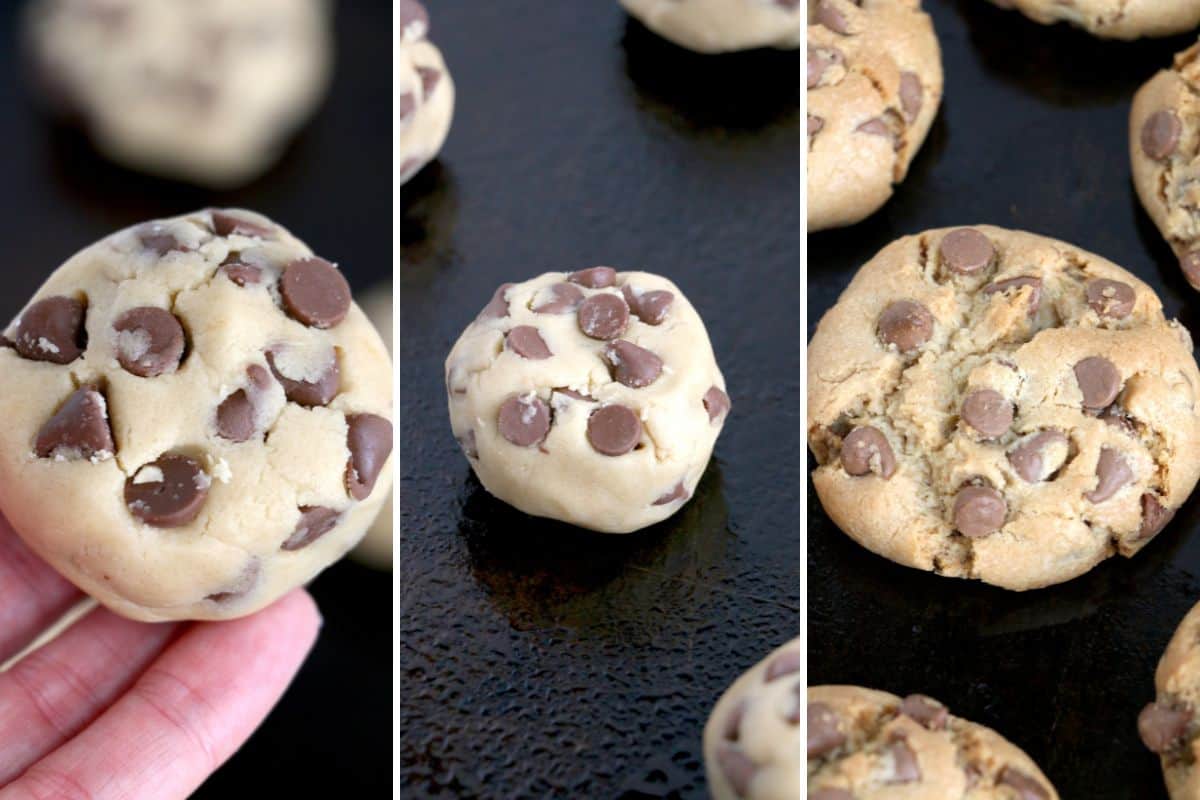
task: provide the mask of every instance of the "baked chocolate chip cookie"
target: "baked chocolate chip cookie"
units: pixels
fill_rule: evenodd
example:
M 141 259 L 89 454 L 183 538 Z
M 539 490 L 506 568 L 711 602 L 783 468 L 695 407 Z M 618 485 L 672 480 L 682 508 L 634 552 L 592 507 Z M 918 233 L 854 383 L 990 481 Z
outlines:
M 1082 29 L 1097 37 L 1129 40 L 1144 37 L 1156 37 L 1169 36 L 1196 28 L 1200 21 L 1200 4 L 1194 0 L 990 0 L 993 4 L 1001 8 L 1018 10 L 1030 19 L 1042 24 L 1065 22 Z
M 809 3 L 807 66 L 808 209 L 807 228 L 810 232 L 856 223 L 878 210 L 892 195 L 894 185 L 902 181 L 930 128 L 942 99 L 943 79 L 940 51 L 931 20 L 921 9 L 919 0 L 814 0 Z
M 1200 721 L 1195 714 L 1200 707 L 1200 605 L 1196 605 L 1183 619 L 1160 660 L 1155 677 L 1156 699 L 1144 708 L 1137 720 L 1138 731 L 1145 746 L 1160 757 L 1169 796 L 1174 800 L 1190 800 L 1200 796 L 1200 770 L 1196 770 L 1197 750 L 1200 745 Z
M 862 268 L 819 325 L 808 349 L 808 442 L 818 462 L 812 481 L 828 515 L 853 539 L 892 561 L 949 576 L 974 578 L 1017 591 L 1044 586 L 1076 577 L 1115 552 L 1131 557 L 1158 533 L 1193 490 L 1200 472 L 1196 395 L 1200 381 L 1187 330 L 1163 316 L 1160 301 L 1149 287 L 1116 265 L 1065 243 L 1026 233 L 981 226 L 930 231 L 893 242 Z
M 901 800 L 909 797 L 930 800 L 1054 800 L 1060 797 L 1048 779 L 1026 754 L 989 728 L 951 715 L 945 705 L 925 695 L 913 694 L 903 699 L 885 692 L 852 686 L 820 686 L 808 688 L 807 717 L 808 800 Z

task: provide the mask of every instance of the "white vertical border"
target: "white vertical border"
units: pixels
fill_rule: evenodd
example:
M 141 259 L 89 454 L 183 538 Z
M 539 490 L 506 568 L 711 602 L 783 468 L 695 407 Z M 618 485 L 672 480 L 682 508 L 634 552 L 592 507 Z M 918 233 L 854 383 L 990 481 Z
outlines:
M 808 148 L 807 123 L 807 80 L 805 75 L 801 97 L 801 112 L 805 119 L 805 129 L 801 134 L 801 141 L 797 143 L 800 149 L 802 178 L 800 193 L 800 219 L 796 221 L 803 234 L 800 265 L 800 302 L 799 325 L 800 367 L 800 446 L 798 456 L 800 460 L 799 525 L 801 569 L 800 576 L 801 641 L 805 658 L 801 673 L 805 687 L 809 685 L 807 665 L 809 652 L 807 594 L 808 536 L 807 417 L 807 357 L 808 303 L 807 282 L 808 268 L 807 197 L 807 170 Z M 801 45 L 802 70 L 807 71 L 807 36 Z M 807 719 L 802 722 L 803 737 L 807 740 Z
M 393 799 L 400 796 L 400 767 L 399 763 L 400 733 L 400 671 L 399 656 L 400 634 L 400 581 L 399 548 L 401 495 L 400 490 L 400 372 L 399 368 L 400 356 L 399 340 L 400 334 L 400 262 L 401 256 L 399 146 L 399 110 L 394 88 L 398 85 L 398 62 L 395 56 L 400 39 L 399 18 L 399 0 L 393 0 L 392 18 L 393 40 L 392 75 L 393 90 L 392 105 L 392 134 L 393 142 L 392 165 L 393 239 L 392 270 L 392 357 L 393 379 L 393 449 L 394 453 L 392 551 L 392 713 L 393 720 L 392 741 L 393 766 L 392 771 Z

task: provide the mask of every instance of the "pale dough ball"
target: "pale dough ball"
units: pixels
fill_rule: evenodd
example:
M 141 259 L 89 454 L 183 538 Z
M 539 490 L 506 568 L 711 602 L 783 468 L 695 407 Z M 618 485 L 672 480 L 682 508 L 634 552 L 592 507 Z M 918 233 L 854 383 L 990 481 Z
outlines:
M 129 167 L 220 189 L 244 184 L 266 170 L 277 159 L 291 134 L 307 119 L 325 92 L 332 63 L 331 10 L 326 0 L 34 0 L 28 10 L 28 47 L 41 87 L 58 110 L 82 123 L 97 147 L 106 156 Z
M 556 519 L 601 532 L 625 533 L 649 526 L 672 515 L 690 498 L 706 466 L 731 404 L 705 328 L 697 312 L 673 283 L 657 275 L 598 267 L 571 273 L 548 273 L 522 284 L 504 284 L 455 345 L 446 362 L 446 379 L 452 428 L 478 478 L 490 493 L 529 514 Z
M 211 210 L 141 225 L 112 235 L 78 253 L 56 270 L 5 332 L 0 367 L 0 506 L 26 544 L 62 574 L 114 611 L 139 620 L 231 618 L 254 612 L 312 578 L 356 544 L 384 501 L 392 481 L 391 381 L 387 350 L 351 297 L 341 273 L 278 225 L 252 212 Z
M 657 34 L 679 45 L 701 53 L 717 53 L 763 47 L 786 49 L 799 49 L 803 24 L 800 0 L 620 0 L 626 10 Z
M 454 109 L 455 89 L 440 51 L 427 40 L 429 17 L 424 7 L 416 0 L 400 0 L 401 40 L 396 52 L 399 107 L 399 126 L 400 180 L 402 184 L 415 175 L 439 153 L 450 129 Z
M 704 731 L 703 749 L 710 794 L 714 800 L 794 800 L 801 797 L 801 752 L 802 660 L 800 639 L 796 638 L 777 649 L 744 674 L 723 694 L 713 710 Z
M 389 491 L 386 501 L 362 540 L 352 553 L 355 560 L 375 568 L 390 571 L 392 567 L 393 545 L 393 493 Z M 393 304 L 392 286 L 390 282 L 369 290 L 359 301 L 360 306 L 379 333 L 390 354 L 392 347 L 393 322 L 392 317 Z

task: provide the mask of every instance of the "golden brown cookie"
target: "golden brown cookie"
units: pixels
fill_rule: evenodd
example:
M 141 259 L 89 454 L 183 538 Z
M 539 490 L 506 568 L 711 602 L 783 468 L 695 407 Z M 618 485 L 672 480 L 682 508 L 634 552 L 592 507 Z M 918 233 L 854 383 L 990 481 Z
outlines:
M 1183 619 L 1160 660 L 1155 676 L 1156 700 L 1144 708 L 1138 719 L 1138 730 L 1145 746 L 1160 757 L 1169 795 L 1174 800 L 1190 800 L 1200 796 L 1200 772 L 1195 767 L 1200 746 L 1200 723 L 1195 714 L 1200 705 L 1200 605 L 1196 605 Z
M 990 0 L 997 7 L 1018 10 L 1031 19 L 1042 24 L 1065 22 L 1082 29 L 1097 37 L 1129 40 L 1144 37 L 1159 37 L 1172 35 L 1193 29 L 1200 23 L 1200 3 L 1195 0 Z

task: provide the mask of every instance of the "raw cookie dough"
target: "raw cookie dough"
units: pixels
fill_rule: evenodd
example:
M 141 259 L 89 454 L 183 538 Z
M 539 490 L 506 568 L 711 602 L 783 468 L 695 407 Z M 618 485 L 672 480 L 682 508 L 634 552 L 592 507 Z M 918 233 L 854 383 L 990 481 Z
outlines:
M 323 0 L 36 0 L 28 8 L 27 43 L 34 70 L 47 101 L 60 113 L 82 123 L 98 149 L 113 160 L 137 169 L 217 188 L 230 188 L 249 182 L 276 161 L 289 137 L 311 113 L 325 91 L 331 66 L 331 9 Z
M 416 0 L 400 0 L 401 38 L 396 57 L 398 68 L 400 182 L 406 182 L 437 156 L 449 132 L 454 110 L 455 88 L 439 49 L 427 40 L 429 17 L 424 7 Z
M 1131 557 L 1159 532 L 1192 491 L 1200 474 L 1200 425 L 1195 406 L 1200 380 L 1187 330 L 1164 317 L 1159 299 L 1147 285 L 1112 263 L 1067 244 L 1031 234 L 982 226 L 929 231 L 895 241 L 865 265 L 819 324 L 808 350 L 808 442 L 819 464 L 812 477 L 816 491 L 831 519 L 864 547 L 901 564 L 1023 591 L 1060 582 L 1081 574 L 1115 552 Z
M 919 0 L 813 0 L 809 5 L 807 66 L 808 206 L 807 228 L 810 232 L 853 224 L 875 212 L 892 196 L 893 186 L 903 180 L 937 113 L 943 93 L 943 76 L 940 51 L 931 20 L 921 9 Z
M 1196 719 L 1196 711 L 1200 706 L 1200 604 L 1186 615 L 1173 636 L 1158 665 L 1155 677 L 1156 699 L 1144 708 L 1137 721 L 1138 731 L 1146 747 L 1159 755 L 1169 795 L 1172 800 L 1194 800 L 1200 796 L 1200 770 L 1196 769 L 1197 755 L 1200 750 L 1200 719 Z
M 1200 99 L 1196 96 L 1200 85 L 1200 43 L 1175 56 L 1172 69 L 1159 71 L 1134 97 L 1130 120 L 1130 147 L 1134 185 L 1143 205 L 1179 259 L 1181 270 L 1192 287 L 1200 291 L 1200 159 L 1196 155 L 1200 142 L 1200 126 L 1196 123 L 1200 110 Z
M 1018 10 L 1026 16 L 1042 24 L 1065 22 L 1083 29 L 1097 37 L 1129 40 L 1144 37 L 1159 37 L 1172 35 L 1196 28 L 1200 21 L 1200 0 L 990 0 L 993 4 L 1001 8 Z
M 818 686 L 808 688 L 807 720 L 808 800 L 1012 800 L 1058 800 L 1059 794 L 1035 763 L 1022 751 L 989 728 L 949 714 L 945 705 L 924 695 L 914 694 L 902 699 L 889 693 L 853 686 Z
M 596 267 L 572 273 L 548 273 L 520 284 L 503 284 L 455 345 L 444 365 L 452 429 L 478 478 L 491 494 L 529 514 L 556 519 L 601 532 L 623 533 L 641 529 L 673 515 L 690 498 L 706 466 L 731 405 L 702 319 L 676 286 L 665 278 L 642 272 L 617 272 L 609 267 Z
M 722 695 L 711 714 L 704 731 L 704 756 L 710 794 L 713 800 L 796 800 L 802 793 L 801 743 L 802 665 L 801 642 L 799 637 L 777 649 L 743 675 Z
M 356 560 L 375 568 L 388 571 L 392 570 L 393 540 L 393 493 L 389 490 L 385 503 L 352 555 Z M 373 288 L 358 300 L 359 305 L 378 331 L 390 354 L 392 350 L 393 321 L 392 317 L 393 303 L 392 286 L 390 282 Z
M 718 53 L 764 47 L 787 49 L 800 48 L 801 22 L 801 0 L 620 0 L 625 9 L 655 33 L 683 47 L 702 53 Z
M 212 209 L 119 231 L 78 253 L 55 271 L 5 332 L 0 365 L 0 506 L 26 544 L 76 585 L 119 614 L 141 620 L 230 618 L 252 613 L 309 580 L 355 545 L 380 508 L 391 486 L 391 374 L 386 348 L 351 297 L 341 273 L 277 224 L 249 211 Z

